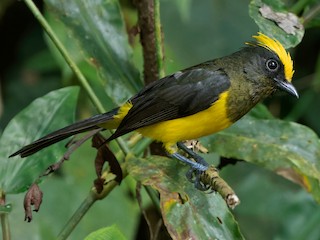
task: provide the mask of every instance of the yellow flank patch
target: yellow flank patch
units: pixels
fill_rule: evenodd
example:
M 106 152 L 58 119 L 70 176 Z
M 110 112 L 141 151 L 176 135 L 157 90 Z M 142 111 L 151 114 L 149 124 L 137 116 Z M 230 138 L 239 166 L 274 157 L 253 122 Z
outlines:
M 131 108 L 132 108 L 133 104 L 129 101 L 127 102 L 120 107 L 118 113 L 113 117 L 116 119 L 122 120 L 128 113 Z
M 278 40 L 270 38 L 260 32 L 258 32 L 259 36 L 253 36 L 257 41 L 256 45 L 263 47 L 273 52 L 278 55 L 279 59 L 280 59 L 284 66 L 284 71 L 285 77 L 287 81 L 291 82 L 294 71 L 293 68 L 293 62 L 292 60 L 289 52 L 287 52 L 283 46 Z M 255 45 L 256 44 L 250 43 L 245 43 L 250 45 L 251 44 Z
M 113 119 L 102 124 L 99 124 L 99 126 L 104 128 L 107 129 L 114 129 L 118 127 L 122 120 L 127 114 L 132 107 L 133 106 L 131 102 L 128 101 L 120 107 L 117 114 L 113 116 Z
M 175 143 L 179 141 L 186 140 L 194 139 L 212 134 L 230 126 L 233 122 L 228 118 L 227 113 L 227 102 L 228 92 L 225 92 L 220 95 L 219 99 L 215 102 L 208 108 L 195 114 L 189 116 L 166 121 L 161 122 L 145 127 L 136 130 L 143 135 L 164 143 L 166 150 L 170 153 L 175 152 Z

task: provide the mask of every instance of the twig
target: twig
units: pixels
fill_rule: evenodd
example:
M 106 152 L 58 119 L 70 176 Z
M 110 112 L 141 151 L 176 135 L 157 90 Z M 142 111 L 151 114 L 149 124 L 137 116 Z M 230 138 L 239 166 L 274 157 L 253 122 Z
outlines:
M 8 213 L 1 213 L 0 216 L 1 223 L 2 235 L 2 239 L 5 240 L 10 240 L 11 238 L 10 230 L 9 226 Z
M 80 139 L 76 141 L 71 143 L 68 149 L 64 154 L 61 159 L 57 162 L 49 166 L 47 169 L 39 178 L 46 176 L 53 172 L 54 172 L 59 169 L 64 162 L 64 161 L 69 159 L 71 154 L 77 149 L 86 141 L 94 135 L 102 130 L 102 128 L 101 128 L 91 131 L 83 137 Z M 36 182 L 40 179 L 38 179 L 34 182 Z
M 102 104 L 96 95 L 86 79 L 76 64 L 71 58 L 68 53 L 66 49 L 56 35 L 46 20 L 33 2 L 32 0 L 24 0 L 26 4 L 35 17 L 39 22 L 59 51 L 69 66 L 77 77 L 80 82 L 88 94 L 90 98 L 100 113 L 106 112 Z
M 301 12 L 310 1 L 311 0 L 300 0 L 298 1 L 291 7 L 290 12 L 292 12 L 296 14 L 297 15 Z
M 228 206 L 232 209 L 236 207 L 240 202 L 239 198 L 238 197 L 230 186 L 220 177 L 216 168 L 212 166 L 210 166 L 201 176 L 201 180 L 203 184 L 210 187 L 210 189 L 219 193 L 226 202 Z
M 158 5 L 152 0 L 136 0 L 135 2 L 138 12 L 138 22 L 140 29 L 140 40 L 143 47 L 144 69 L 144 80 L 145 84 L 151 83 L 159 78 L 159 59 L 158 55 L 159 51 L 156 49 L 160 49 L 162 47 L 157 47 L 157 44 L 159 44 L 156 39 L 156 23 L 158 28 L 160 27 L 159 19 L 157 19 L 157 24 L 155 21 L 155 9 Z M 159 18 L 159 13 L 157 17 Z
M 304 21 L 303 22 L 304 26 L 306 26 L 308 22 L 309 22 L 320 13 L 320 4 L 317 5 L 310 10 L 309 11 L 304 17 Z
M 107 176 L 103 178 L 105 179 L 109 179 L 105 184 L 103 189 L 101 193 L 98 194 L 95 188 L 92 188 L 87 196 L 78 208 L 73 215 L 65 225 L 61 232 L 59 234 L 57 238 L 59 240 L 64 240 L 68 238 L 68 237 L 83 217 L 97 200 L 101 200 L 108 196 L 115 187 L 118 186 L 118 182 L 114 180 L 115 175 L 110 174 L 114 176 L 109 177 Z M 125 178 L 128 174 L 125 169 L 126 169 L 125 164 L 122 164 L 121 167 L 123 171 L 123 178 Z M 110 175 L 109 173 L 105 173 L 102 175 Z M 114 178 L 111 181 L 110 178 Z
M 158 70 L 159 70 L 157 56 L 157 48 L 155 45 L 155 30 L 154 7 L 153 1 L 147 0 L 137 0 L 139 12 L 139 21 L 141 32 L 141 42 L 143 47 L 144 57 L 144 65 L 145 83 L 147 83 L 159 79 Z M 85 77 L 72 59 L 63 45 L 57 37 L 48 23 L 34 4 L 32 0 L 24 0 L 26 4 L 45 30 L 70 67 L 81 83 L 96 107 L 100 113 L 105 112 L 103 106 L 93 91 Z M 99 195 L 93 187 L 89 194 L 59 234 L 58 239 L 66 239 L 70 234 L 95 201 L 105 198 L 118 184 L 115 180 L 111 180 L 104 185 L 102 192 Z M 118 141 L 122 150 L 126 153 L 126 159 L 130 158 L 130 151 L 122 141 Z M 123 171 L 123 177 L 127 177 L 126 167 L 123 163 L 121 167 Z M 158 44 L 162 44 L 160 42 L 158 39 Z M 160 57 L 161 61 L 163 57 Z
M 10 240 L 11 238 L 10 228 L 9 224 L 8 213 L 6 212 L 1 212 L 0 215 L 1 226 L 2 232 L 2 239 L 5 240 Z M 6 202 L 5 199 L 5 194 L 4 192 L 0 190 L 0 204 L 1 206 L 5 206 Z
M 147 214 L 147 213 L 143 207 L 142 201 L 141 190 L 141 186 L 142 186 L 141 182 L 138 182 L 136 188 L 136 196 L 140 210 L 141 211 L 148 226 L 149 230 L 149 239 L 155 239 L 153 238 L 154 234 L 153 231 L 152 224 Z
M 160 15 L 160 0 L 154 0 L 154 15 L 155 35 L 155 43 L 157 62 L 158 70 L 158 74 L 160 78 L 164 77 L 165 74 L 163 64 L 164 55 L 163 54 L 163 50 L 162 37 L 163 37 L 162 33 Z

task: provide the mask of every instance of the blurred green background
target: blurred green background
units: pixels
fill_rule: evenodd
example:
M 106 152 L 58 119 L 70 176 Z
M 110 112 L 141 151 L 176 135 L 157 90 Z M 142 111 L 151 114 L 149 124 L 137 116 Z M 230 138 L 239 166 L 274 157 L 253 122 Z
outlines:
M 9 120 L 33 100 L 52 90 L 77 83 L 70 72 L 63 71 L 49 48 L 42 29 L 22 1 L 1 1 L 0 6 L 0 78 L 1 82 L 0 115 L 0 130 L 4 129 Z M 189 5 L 177 0 L 162 0 L 161 5 L 161 15 L 165 46 L 165 66 L 167 75 L 183 68 L 236 51 L 257 32 L 258 28 L 248 14 L 249 1 L 185 0 Z M 238 194 L 242 202 L 234 211 L 235 216 L 245 237 L 249 239 L 320 239 L 320 230 L 318 226 L 320 219 L 320 208 L 310 195 L 298 186 L 273 173 L 247 163 L 242 162 L 222 169 L 222 175 Z M 24 222 L 23 201 L 23 194 L 7 196 L 7 201 L 14 205 L 10 216 L 13 239 L 29 238 L 27 239 L 53 239 L 58 233 L 87 194 L 95 177 L 94 169 L 91 163 L 86 162 L 86 155 L 90 159 L 95 155 L 88 145 L 80 150 L 64 166 L 62 170 L 46 179 L 41 186 L 44 193 L 43 203 L 39 213 L 35 214 L 32 223 Z M 286 96 L 277 96 L 266 101 L 267 106 L 276 117 L 297 121 L 310 127 L 319 135 L 320 131 L 320 65 L 320 28 L 309 28 L 306 32 L 302 42 L 291 51 L 295 65 L 295 74 L 293 82 L 301 95 L 299 100 Z M 141 217 L 138 205 L 133 196 L 133 182 L 129 177 L 122 186 L 113 191 L 109 197 L 94 205 L 72 234 L 70 239 L 82 239 L 91 232 L 105 226 L 116 224 L 128 239 L 146 239 L 148 234 L 137 235 Z M 83 118 L 96 113 L 83 93 L 78 108 L 78 118 Z M 136 14 L 129 2 L 121 0 L 128 29 L 136 24 Z M 134 62 L 141 72 L 142 68 L 141 50 L 137 38 L 133 38 Z M 42 1 L 36 1 L 39 8 L 44 9 Z

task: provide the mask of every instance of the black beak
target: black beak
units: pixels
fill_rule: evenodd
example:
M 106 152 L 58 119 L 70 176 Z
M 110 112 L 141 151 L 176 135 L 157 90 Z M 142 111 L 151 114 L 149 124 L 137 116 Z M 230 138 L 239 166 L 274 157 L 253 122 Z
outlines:
M 278 89 L 288 93 L 289 94 L 298 98 L 299 98 L 299 95 L 296 89 L 295 88 L 289 81 L 285 80 L 280 80 L 275 78 L 276 85 L 278 88 Z

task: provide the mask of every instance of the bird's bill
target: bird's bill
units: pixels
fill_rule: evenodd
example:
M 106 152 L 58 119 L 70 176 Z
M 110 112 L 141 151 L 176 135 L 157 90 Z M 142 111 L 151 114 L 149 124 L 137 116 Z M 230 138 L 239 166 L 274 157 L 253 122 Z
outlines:
M 276 84 L 279 90 L 281 90 L 289 94 L 298 98 L 299 98 L 299 95 L 296 89 L 292 84 L 292 83 L 289 82 L 285 80 L 282 80 L 274 79 L 276 82 Z

